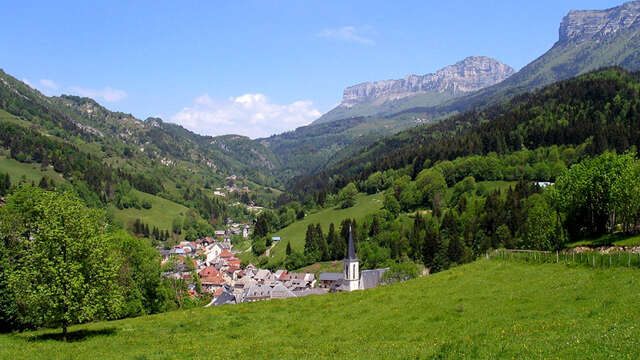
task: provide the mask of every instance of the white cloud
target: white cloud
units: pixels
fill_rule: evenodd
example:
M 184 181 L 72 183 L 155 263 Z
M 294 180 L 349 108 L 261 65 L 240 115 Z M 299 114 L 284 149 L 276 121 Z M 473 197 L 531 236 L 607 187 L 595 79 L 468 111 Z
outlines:
M 318 37 L 334 39 L 347 42 L 358 43 L 368 45 L 374 45 L 375 41 L 370 38 L 372 31 L 371 27 L 367 26 L 365 27 L 347 26 L 336 28 L 328 28 L 323 30 L 317 34 Z
M 186 107 L 172 117 L 172 121 L 201 134 L 213 135 L 236 134 L 248 136 L 252 138 L 266 137 L 275 134 L 294 129 L 307 124 L 321 116 L 321 112 L 314 108 L 311 101 L 296 101 L 290 104 L 282 105 L 271 103 L 265 95 L 259 94 L 247 94 L 226 99 L 213 99 L 207 94 L 197 97 L 194 101 L 193 106 Z
M 49 79 L 41 79 L 39 82 L 41 86 L 47 89 L 52 90 L 57 90 L 59 86 L 53 81 Z
M 127 94 L 124 90 L 114 89 L 110 87 L 106 87 L 102 89 L 95 89 L 76 87 L 72 87 L 68 89 L 73 93 L 77 94 L 81 96 L 92 98 L 96 100 L 103 100 L 107 102 L 117 102 L 125 98 L 126 98 Z

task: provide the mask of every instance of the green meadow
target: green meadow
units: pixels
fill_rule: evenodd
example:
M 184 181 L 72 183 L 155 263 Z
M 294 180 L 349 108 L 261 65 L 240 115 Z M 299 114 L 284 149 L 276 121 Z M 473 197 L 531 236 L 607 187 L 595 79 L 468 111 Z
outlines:
M 640 312 L 637 307 L 640 300 L 640 272 L 626 268 L 594 269 L 553 264 L 534 265 L 496 260 L 481 260 L 476 262 L 426 277 L 370 290 L 232 305 L 215 308 L 202 308 L 110 322 L 99 322 L 71 327 L 71 342 L 60 342 L 58 329 L 0 335 L 0 359 L 19 359 L 265 359 L 349 358 L 354 359 L 494 359 L 498 358 L 633 359 L 640 357 Z
M 183 219 L 188 209 L 184 206 L 163 198 L 132 189 L 132 193 L 141 201 L 149 201 L 152 205 L 151 209 L 137 209 L 133 208 L 125 209 L 118 209 L 111 204 L 110 209 L 113 213 L 116 221 L 121 222 L 127 229 L 136 219 L 140 219 L 143 223 L 148 224 L 150 228 L 157 227 L 161 230 L 167 230 L 171 231 L 172 227 L 172 223 L 175 218 Z
M 44 171 L 41 170 L 41 164 L 33 164 L 21 163 L 13 159 L 7 158 L 3 156 L 0 156 L 0 172 L 7 173 L 9 174 L 12 184 L 16 184 L 24 180 L 35 183 L 37 185 L 41 180 L 44 175 L 46 175 L 56 183 L 60 183 L 65 181 L 60 174 L 56 172 L 50 167 Z
M 305 218 L 290 225 L 271 235 L 281 237 L 281 241 L 274 246 L 269 253 L 274 262 L 285 259 L 286 244 L 290 241 L 292 249 L 302 252 L 304 251 L 305 236 L 308 225 L 317 223 L 321 224 L 323 231 L 327 233 L 331 223 L 334 223 L 338 232 L 340 224 L 344 219 L 351 218 L 358 220 L 382 208 L 383 193 L 371 195 L 361 194 L 357 195 L 356 205 L 350 208 L 345 209 L 333 208 L 326 208 L 314 213 L 308 214 Z

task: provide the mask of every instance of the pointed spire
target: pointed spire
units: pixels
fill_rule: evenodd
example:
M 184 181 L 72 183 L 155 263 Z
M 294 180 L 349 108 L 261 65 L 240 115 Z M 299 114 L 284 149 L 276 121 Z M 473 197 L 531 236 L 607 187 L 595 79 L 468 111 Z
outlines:
M 349 227 L 349 232 L 348 251 L 348 259 L 351 260 L 357 260 L 353 238 L 352 233 L 352 229 L 350 225 Z

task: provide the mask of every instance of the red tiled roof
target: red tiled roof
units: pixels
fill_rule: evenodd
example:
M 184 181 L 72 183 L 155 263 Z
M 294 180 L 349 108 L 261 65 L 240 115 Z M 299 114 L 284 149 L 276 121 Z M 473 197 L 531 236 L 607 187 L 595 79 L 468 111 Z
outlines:
M 218 255 L 222 258 L 229 258 L 233 257 L 233 254 L 229 251 L 225 249 Z
M 232 257 L 227 260 L 227 262 L 231 265 L 240 265 L 242 261 L 240 259 L 233 257 Z
M 214 291 L 213 296 L 216 297 L 214 296 L 219 296 L 223 293 L 223 289 L 222 288 L 218 288 Z
M 201 284 L 208 285 L 220 286 L 224 284 L 225 283 L 223 278 L 222 278 L 220 274 L 216 275 L 203 277 L 201 279 Z
M 214 276 L 219 275 L 219 272 L 215 267 L 211 266 L 207 266 L 199 272 L 199 275 L 202 277 Z

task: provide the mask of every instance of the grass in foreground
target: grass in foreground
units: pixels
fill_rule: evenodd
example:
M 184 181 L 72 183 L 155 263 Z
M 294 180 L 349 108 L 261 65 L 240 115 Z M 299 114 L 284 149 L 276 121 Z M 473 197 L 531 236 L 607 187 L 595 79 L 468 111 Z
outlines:
M 640 312 L 636 309 L 640 296 L 640 272 L 628 269 L 593 270 L 582 267 L 573 268 L 554 264 L 530 265 L 510 262 L 480 260 L 439 274 L 373 290 L 191 310 L 117 321 L 71 327 L 73 342 L 64 343 L 55 339 L 56 331 L 42 331 L 0 336 L 0 359 L 76 359 L 95 358 L 108 359 L 133 358 L 137 359 L 198 358 L 268 359 L 335 358 L 378 359 L 436 358 L 560 358 L 591 359 L 604 358 L 631 359 L 640 357 Z

